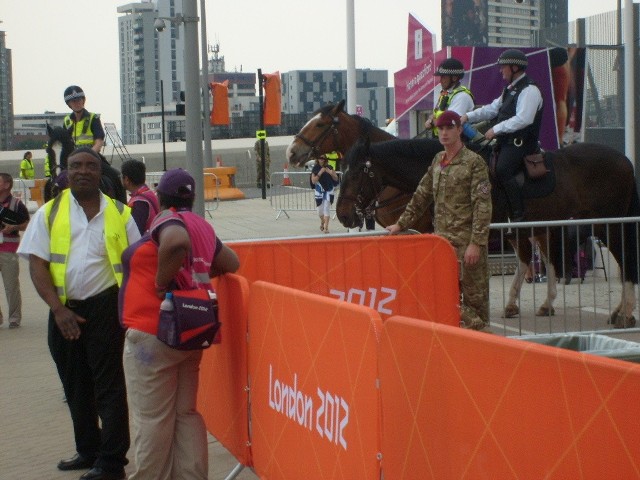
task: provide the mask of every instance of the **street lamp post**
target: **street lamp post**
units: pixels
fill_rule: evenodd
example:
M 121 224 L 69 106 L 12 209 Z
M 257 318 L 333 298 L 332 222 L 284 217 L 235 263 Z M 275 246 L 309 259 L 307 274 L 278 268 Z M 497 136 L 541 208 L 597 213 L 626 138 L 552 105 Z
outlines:
M 186 52 L 198 52 L 197 11 L 196 0 L 183 0 L 184 30 L 184 61 L 186 133 L 186 168 L 191 174 L 195 181 L 196 195 L 192 211 L 204 217 L 203 172 L 203 164 L 201 107 L 199 99 L 199 61 L 197 56 Z
M 196 0 L 183 0 L 183 13 L 170 18 L 164 17 L 157 18 L 154 24 L 155 29 L 160 32 L 164 30 L 165 26 L 164 19 L 172 23 L 183 24 L 184 32 L 184 53 L 185 110 L 186 154 L 185 168 L 193 177 L 195 181 L 196 195 L 192 211 L 204 217 L 204 187 L 202 133 L 202 116 L 199 89 L 199 62 L 198 55 L 186 54 L 199 51 L 197 25 L 198 21 Z
M 200 0 L 201 43 L 202 83 L 201 87 L 202 91 L 202 120 L 204 144 L 204 164 L 208 167 L 213 167 L 211 142 L 212 136 L 209 116 L 210 110 L 210 99 L 208 75 L 209 71 L 208 66 L 208 47 L 206 27 L 206 13 L 205 0 Z

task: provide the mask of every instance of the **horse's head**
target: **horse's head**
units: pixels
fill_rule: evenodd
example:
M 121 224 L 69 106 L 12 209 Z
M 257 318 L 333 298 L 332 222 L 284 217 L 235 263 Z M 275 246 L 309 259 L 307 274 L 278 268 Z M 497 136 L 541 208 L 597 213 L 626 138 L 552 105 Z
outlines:
M 52 127 L 47 124 L 47 130 L 49 138 L 46 150 L 49 157 L 50 166 L 59 166 L 63 169 L 65 169 L 67 164 L 67 158 L 75 148 L 75 144 L 69 132 L 63 127 Z
M 357 142 L 347 153 L 343 163 L 346 167 L 343 171 L 336 209 L 337 216 L 341 224 L 349 229 L 362 226 L 365 214 L 373 212 L 377 198 L 384 187 L 381 173 L 372 161 L 369 154 L 370 144 L 369 140 L 365 139 Z
M 338 128 L 340 121 L 340 116 L 347 116 L 344 112 L 344 99 L 336 105 L 331 104 L 327 105 L 315 112 L 313 117 L 303 126 L 299 133 L 295 135 L 294 139 L 287 149 L 286 156 L 290 163 L 294 166 L 302 167 L 306 161 L 323 153 L 327 153 L 335 150 L 339 150 L 338 137 L 339 133 Z

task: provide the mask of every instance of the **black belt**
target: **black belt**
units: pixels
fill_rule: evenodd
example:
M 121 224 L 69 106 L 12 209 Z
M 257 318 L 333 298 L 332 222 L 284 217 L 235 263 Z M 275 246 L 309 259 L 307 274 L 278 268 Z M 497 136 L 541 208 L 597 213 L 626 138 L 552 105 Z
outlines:
M 117 284 L 116 284 L 93 296 L 83 300 L 79 300 L 67 299 L 66 306 L 72 309 L 79 308 L 97 300 L 110 296 L 118 292 L 119 288 Z

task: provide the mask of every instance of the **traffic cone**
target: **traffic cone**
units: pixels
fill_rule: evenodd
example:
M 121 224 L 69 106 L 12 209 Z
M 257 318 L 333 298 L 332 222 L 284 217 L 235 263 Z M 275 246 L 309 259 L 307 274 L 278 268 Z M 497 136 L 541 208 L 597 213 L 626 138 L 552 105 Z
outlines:
M 289 176 L 288 163 L 285 163 L 284 166 L 284 172 L 282 186 L 292 186 L 292 184 L 291 180 Z

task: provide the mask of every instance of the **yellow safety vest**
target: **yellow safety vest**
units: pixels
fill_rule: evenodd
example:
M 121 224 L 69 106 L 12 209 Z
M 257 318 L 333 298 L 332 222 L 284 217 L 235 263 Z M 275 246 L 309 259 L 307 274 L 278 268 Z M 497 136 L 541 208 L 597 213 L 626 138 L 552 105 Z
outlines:
M 64 126 L 67 130 L 71 129 L 71 134 L 76 147 L 87 146 L 92 146 L 94 142 L 93 133 L 91 129 L 91 124 L 96 114 L 89 112 L 89 116 L 81 118 L 77 123 L 71 117 L 71 115 L 67 115 L 64 119 Z
M 50 237 L 50 272 L 54 286 L 61 302 L 65 304 L 67 299 L 66 294 L 66 271 L 71 241 L 70 208 L 71 190 L 67 189 L 62 192 L 55 198 L 45 204 L 44 214 Z M 118 287 L 123 281 L 123 270 L 121 260 L 122 253 L 128 246 L 128 240 L 126 224 L 131 214 L 131 208 L 101 193 L 107 202 L 104 213 L 105 231 L 105 243 L 108 256 Z
M 442 92 L 439 99 L 437 104 L 433 111 L 433 124 L 435 125 L 437 118 L 443 114 L 449 107 L 451 103 L 454 96 L 460 92 L 464 92 L 471 96 L 472 100 L 474 98 L 472 93 L 465 85 L 459 85 L 447 93 Z M 433 134 L 436 138 L 438 136 L 438 132 L 437 127 L 434 126 L 432 129 Z M 446 95 L 447 95 L 445 106 L 441 104 L 443 99 L 441 98 Z
M 325 156 L 327 159 L 328 163 L 333 169 L 337 171 L 338 167 L 338 162 L 342 157 L 342 155 L 338 152 L 335 151 L 327 153 L 326 152 Z
M 35 179 L 35 170 L 32 161 L 25 158 L 21 161 L 20 168 L 20 178 L 29 179 Z

